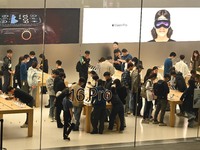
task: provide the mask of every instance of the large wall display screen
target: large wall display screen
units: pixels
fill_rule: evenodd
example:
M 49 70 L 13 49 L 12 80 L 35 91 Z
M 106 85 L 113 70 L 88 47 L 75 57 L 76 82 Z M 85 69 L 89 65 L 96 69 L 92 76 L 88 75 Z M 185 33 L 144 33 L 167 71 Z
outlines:
M 112 43 L 113 41 L 124 42 L 139 42 L 140 16 L 141 8 L 85 8 L 83 15 L 83 32 L 82 43 Z M 141 42 L 157 42 L 180 41 L 200 41 L 200 28 L 198 28 L 200 21 L 197 16 L 200 16 L 200 8 L 142 8 L 142 27 Z
M 124 42 L 129 42 L 138 41 L 139 37 L 139 30 L 140 14 L 140 10 L 138 9 L 126 8 L 84 8 L 83 15 L 83 31 L 82 42 L 85 43 L 112 43 L 113 41 Z
M 80 9 L 46 9 L 46 22 L 43 27 L 44 19 L 44 9 L 0 9 L 0 44 L 39 44 L 43 43 L 43 29 L 45 29 L 45 44 L 68 43 L 79 43 L 79 31 L 80 13 Z

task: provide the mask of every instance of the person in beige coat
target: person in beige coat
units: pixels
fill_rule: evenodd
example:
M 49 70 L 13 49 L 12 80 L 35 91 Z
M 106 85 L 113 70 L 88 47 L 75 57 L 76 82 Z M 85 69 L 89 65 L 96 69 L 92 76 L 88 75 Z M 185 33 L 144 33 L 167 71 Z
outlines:
M 106 60 L 100 63 L 97 69 L 97 73 L 99 77 L 99 79 L 100 79 L 104 81 L 105 81 L 105 79 L 103 75 L 105 72 L 110 72 L 111 76 L 115 73 L 115 69 L 112 63 L 112 57 L 110 56 L 108 56 Z

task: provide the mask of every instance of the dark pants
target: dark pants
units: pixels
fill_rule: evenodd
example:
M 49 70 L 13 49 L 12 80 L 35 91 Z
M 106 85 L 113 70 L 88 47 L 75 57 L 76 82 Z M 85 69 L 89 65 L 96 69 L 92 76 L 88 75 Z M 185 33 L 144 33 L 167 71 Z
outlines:
M 124 110 L 123 106 L 113 106 L 112 109 L 110 116 L 109 129 L 112 130 L 114 125 L 114 120 L 115 122 L 116 115 L 118 115 L 120 120 L 120 131 L 124 130 Z
M 2 90 L 2 77 L 0 77 L 0 90 Z
M 25 102 L 27 106 L 31 107 L 32 109 L 34 104 L 34 99 L 33 99 L 29 102 Z M 25 124 L 28 124 L 28 112 L 26 115 L 26 119 Z M 23 101 L 23 103 L 24 103 L 24 102 Z
M 7 93 L 7 89 L 9 85 L 10 87 L 10 83 L 11 75 L 8 71 L 4 71 L 3 74 L 4 79 L 3 88 L 2 89 L 4 93 Z
M 168 102 L 166 99 L 157 99 L 157 103 L 156 110 L 154 116 L 154 121 L 157 121 L 157 118 L 160 111 L 161 111 L 160 118 L 159 122 L 162 123 L 163 123 L 164 117 L 166 110 L 166 109 Z
M 183 108 L 181 104 L 179 104 L 180 112 L 181 113 L 185 114 L 184 113 L 184 112 Z
M 152 101 L 147 101 L 147 99 L 145 99 L 145 105 L 144 110 L 143 119 L 149 119 L 151 116 L 153 105 Z
M 57 126 L 58 128 L 63 126 L 62 122 L 61 121 L 60 115 L 62 110 L 63 109 L 61 105 L 57 105 L 56 108 L 56 116 Z
M 70 112 L 64 111 L 64 122 L 63 135 L 63 139 L 64 137 L 68 137 L 68 136 L 73 129 L 75 125 L 73 122 L 71 125 L 71 117 L 69 113 Z
M 132 97 L 133 101 L 133 115 L 135 115 L 140 116 L 140 112 L 142 108 L 142 96 L 141 98 L 140 93 L 136 94 L 138 93 L 133 93 Z M 137 113 L 136 111 L 137 108 Z
M 98 132 L 96 133 L 100 132 L 98 133 L 103 133 L 104 127 L 104 123 L 106 114 L 106 110 L 105 106 L 98 106 L 94 107 L 94 108 L 91 114 L 91 123 L 93 128 L 93 132 Z M 99 123 L 99 127 L 98 129 L 98 125 Z

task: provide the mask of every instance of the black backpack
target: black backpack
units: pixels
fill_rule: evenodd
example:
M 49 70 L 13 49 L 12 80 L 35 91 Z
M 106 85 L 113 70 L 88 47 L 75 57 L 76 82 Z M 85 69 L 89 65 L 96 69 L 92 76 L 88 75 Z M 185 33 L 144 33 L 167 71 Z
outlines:
M 154 93 L 157 97 L 164 97 L 166 94 L 164 82 L 163 80 L 160 80 L 156 83 L 155 83 L 153 87 Z
M 76 65 L 76 71 L 79 72 L 81 71 L 81 64 L 79 60 Z
M 187 84 L 186 86 L 185 80 L 182 75 L 182 73 L 178 72 L 176 78 L 176 89 L 181 92 L 184 92 L 187 88 Z

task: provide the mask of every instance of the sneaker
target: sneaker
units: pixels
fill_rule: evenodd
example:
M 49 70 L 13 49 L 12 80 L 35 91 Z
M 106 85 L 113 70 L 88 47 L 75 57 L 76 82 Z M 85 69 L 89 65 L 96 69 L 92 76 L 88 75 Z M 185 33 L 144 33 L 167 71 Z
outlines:
M 50 104 L 46 105 L 45 104 L 45 108 L 50 108 Z
M 145 119 L 143 119 L 142 122 L 144 124 L 149 124 L 149 121 Z
M 131 111 L 128 111 L 127 114 L 130 115 L 131 113 Z
M 56 121 L 53 117 L 51 120 L 51 122 L 55 122 Z
M 156 119 L 156 122 L 154 119 L 153 124 L 159 124 L 159 123 Z
M 63 128 L 63 126 L 65 125 L 61 124 L 56 127 L 58 128 Z
M 28 128 L 28 124 L 24 123 L 22 126 L 19 127 L 23 128 Z
M 65 140 L 69 140 L 70 142 L 70 137 L 66 136 L 64 136 L 63 139 Z
M 167 126 L 167 124 L 165 123 L 159 123 L 159 126 Z

